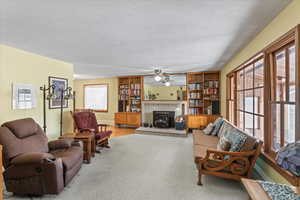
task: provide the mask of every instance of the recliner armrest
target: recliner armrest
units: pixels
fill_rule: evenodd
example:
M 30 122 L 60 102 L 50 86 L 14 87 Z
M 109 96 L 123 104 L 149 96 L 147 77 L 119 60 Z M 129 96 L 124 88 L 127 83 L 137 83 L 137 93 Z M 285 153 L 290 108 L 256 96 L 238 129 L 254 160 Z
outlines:
M 49 142 L 48 145 L 48 146 L 51 152 L 51 150 L 63 149 L 70 148 L 72 146 L 72 142 L 75 140 L 72 139 L 57 139 L 59 140 L 54 140 Z
M 18 156 L 11 160 L 11 164 L 15 165 L 19 165 L 36 164 L 41 163 L 45 160 L 49 160 L 54 159 L 56 158 L 51 154 L 47 153 L 26 153 Z

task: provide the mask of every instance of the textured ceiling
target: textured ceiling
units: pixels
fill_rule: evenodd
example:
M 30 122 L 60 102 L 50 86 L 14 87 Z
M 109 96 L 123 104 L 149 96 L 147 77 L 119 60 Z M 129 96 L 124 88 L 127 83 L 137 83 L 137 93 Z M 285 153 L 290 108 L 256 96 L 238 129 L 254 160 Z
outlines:
M 240 49 L 267 25 L 285 7 L 291 0 L 145 0 L 23 0 L 0 0 L 1 39 L 0 43 L 19 48 L 53 58 L 73 63 L 75 67 L 76 78 L 88 78 L 135 74 L 151 74 L 154 68 L 161 68 L 166 72 L 181 72 L 219 69 Z

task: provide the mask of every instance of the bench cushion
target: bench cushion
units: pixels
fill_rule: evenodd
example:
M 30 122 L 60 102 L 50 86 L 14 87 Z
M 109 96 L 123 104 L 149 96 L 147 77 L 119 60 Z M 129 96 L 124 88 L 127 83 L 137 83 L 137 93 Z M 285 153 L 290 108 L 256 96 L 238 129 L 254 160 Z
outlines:
M 194 150 L 193 148 L 194 152 L 194 157 L 197 158 L 203 158 L 207 155 L 206 154 L 208 147 L 200 145 L 195 145 L 193 146 Z
M 207 147 L 216 149 L 217 147 L 218 142 L 219 138 L 218 137 L 204 134 L 201 130 L 194 130 L 193 133 L 193 137 L 194 145 L 202 145 Z

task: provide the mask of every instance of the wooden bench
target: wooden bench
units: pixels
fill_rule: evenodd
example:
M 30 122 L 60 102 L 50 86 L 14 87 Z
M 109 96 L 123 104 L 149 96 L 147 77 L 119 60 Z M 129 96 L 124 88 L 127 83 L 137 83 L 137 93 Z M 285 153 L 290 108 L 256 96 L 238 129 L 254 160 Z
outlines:
M 198 170 L 198 185 L 202 185 L 202 181 L 201 178 L 203 174 L 216 176 L 235 180 L 239 181 L 243 178 L 250 178 L 256 161 L 261 151 L 262 145 L 262 141 L 258 140 L 253 137 L 248 135 L 227 121 L 225 119 L 219 131 L 221 132 L 217 135 L 221 135 L 230 130 L 232 131 L 236 129 L 247 136 L 244 146 L 246 147 L 241 149 L 249 149 L 247 150 L 241 150 L 241 152 L 231 152 L 227 151 L 217 150 L 217 146 L 219 141 L 219 137 L 217 136 L 206 135 L 200 130 L 193 130 L 193 137 L 194 160 Z M 247 148 L 248 146 L 252 148 Z

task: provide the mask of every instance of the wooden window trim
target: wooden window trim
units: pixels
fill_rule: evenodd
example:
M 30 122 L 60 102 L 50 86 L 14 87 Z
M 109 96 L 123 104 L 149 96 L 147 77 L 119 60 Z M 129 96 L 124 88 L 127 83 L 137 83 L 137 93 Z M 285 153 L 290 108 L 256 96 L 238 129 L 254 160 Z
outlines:
M 227 79 L 234 74 L 235 86 L 235 95 L 234 99 L 235 105 L 234 105 L 235 124 L 237 124 L 237 95 L 236 97 L 237 89 L 236 83 L 237 79 L 236 76 L 236 72 L 242 69 L 249 64 L 250 64 L 263 57 L 264 67 L 264 83 L 270 83 L 274 73 L 270 70 L 274 65 L 270 56 L 271 53 L 281 48 L 286 46 L 294 41 L 295 46 L 296 66 L 296 78 L 295 82 L 296 88 L 296 102 L 295 100 L 296 108 L 295 112 L 296 114 L 296 122 L 300 120 L 300 87 L 296 87 L 300 85 L 300 24 L 294 28 L 289 31 L 285 34 L 277 39 L 253 56 L 227 74 Z M 262 153 L 262 159 L 267 163 L 292 184 L 299 187 L 299 178 L 287 171 L 281 168 L 276 164 L 275 157 L 275 153 L 269 150 L 272 144 L 271 141 L 271 124 L 268 117 L 271 113 L 271 102 L 275 102 L 271 100 L 274 92 L 270 84 L 264 84 L 264 147 Z M 226 101 L 227 117 L 229 116 L 229 110 L 228 101 Z M 296 130 L 300 130 L 300 123 L 296 123 Z M 300 140 L 300 134 L 296 134 L 296 140 Z M 287 102 L 285 103 L 294 104 L 291 102 Z M 260 56 L 259 57 L 255 59 L 256 56 Z M 261 56 L 258 55 L 262 54 Z
M 270 74 L 272 72 L 271 78 L 272 78 L 268 84 L 270 83 L 273 90 L 270 97 L 268 97 L 269 107 L 271 111 L 271 105 L 280 105 L 280 147 L 284 146 L 285 141 L 284 140 L 284 125 L 285 127 L 284 120 L 284 107 L 286 105 L 293 105 L 294 102 L 289 102 L 289 85 L 288 87 L 289 79 L 289 48 L 295 45 L 295 36 L 293 35 L 288 34 L 286 37 L 281 39 L 286 42 L 280 42 L 279 40 L 280 47 L 277 43 L 273 45 L 278 48 L 278 49 L 271 47 L 272 51 L 271 50 L 267 50 L 267 57 L 269 57 L 271 61 L 272 65 L 268 66 L 267 65 L 267 69 Z M 276 55 L 279 53 L 283 53 L 285 57 L 285 89 L 284 87 L 285 93 L 284 97 L 282 100 L 278 100 L 276 91 L 277 85 L 277 76 L 276 72 L 277 68 L 276 59 Z M 272 132 L 273 134 L 271 123 L 266 125 L 270 126 L 267 133 L 270 146 L 268 148 L 268 152 L 275 154 L 275 150 L 273 148 L 273 143 Z M 268 118 L 271 119 L 272 115 L 271 116 L 271 112 L 268 113 Z
M 109 108 L 109 84 L 105 83 L 97 83 L 95 84 L 84 84 L 83 87 L 83 105 L 85 108 L 85 87 L 89 86 L 93 86 L 104 85 L 107 87 L 107 109 L 105 110 L 92 110 L 93 112 L 106 113 L 108 112 Z

